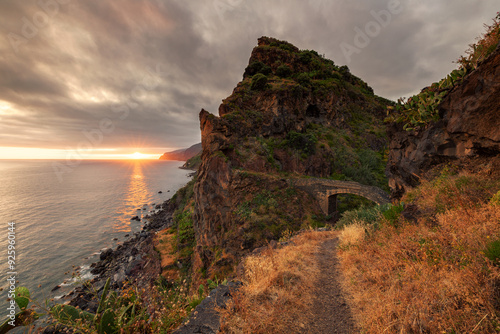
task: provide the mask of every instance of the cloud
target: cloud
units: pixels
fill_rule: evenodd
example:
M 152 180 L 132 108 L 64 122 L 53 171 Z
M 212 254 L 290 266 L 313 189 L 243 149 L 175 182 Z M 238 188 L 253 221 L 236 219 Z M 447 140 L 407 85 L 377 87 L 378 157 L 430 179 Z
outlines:
M 348 64 L 352 72 L 367 81 L 379 95 L 394 99 L 412 94 L 444 76 L 456 66 L 452 63 L 483 30 L 483 23 L 488 23 L 497 11 L 495 0 L 472 2 L 449 0 L 431 3 L 412 0 L 401 0 L 401 13 L 391 15 L 390 22 L 371 38 L 368 45 L 347 59 L 340 46 L 344 43 L 354 44 L 357 28 L 363 30 L 374 18 L 373 13 L 387 10 L 392 1 L 302 0 L 251 1 L 237 0 L 138 0 L 100 1 L 44 0 L 37 3 L 5 0 L 0 3 L 0 115 L 0 146 L 37 147 L 60 149 L 77 146 L 91 129 L 97 129 L 104 118 L 113 122 L 113 130 L 104 137 L 98 148 L 127 147 L 138 144 L 159 148 L 186 147 L 200 140 L 198 114 L 202 107 L 215 113 L 222 99 L 228 96 L 241 77 L 257 38 L 264 35 L 290 41 L 302 49 L 314 49 L 341 65 Z

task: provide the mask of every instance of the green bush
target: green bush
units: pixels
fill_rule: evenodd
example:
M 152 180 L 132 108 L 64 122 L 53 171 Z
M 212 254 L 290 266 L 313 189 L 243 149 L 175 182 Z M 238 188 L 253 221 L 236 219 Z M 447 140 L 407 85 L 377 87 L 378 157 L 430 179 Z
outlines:
M 345 212 L 337 223 L 336 227 L 339 228 L 352 224 L 356 221 L 364 223 L 367 225 L 376 225 L 379 221 L 381 217 L 381 213 L 382 207 L 378 206 L 369 207 L 363 206 L 358 209 Z
M 397 223 L 401 214 L 404 209 L 403 203 L 399 205 L 389 205 L 388 207 L 383 213 L 384 218 L 392 225 L 397 225 Z
M 285 65 L 282 65 L 278 67 L 276 71 L 276 75 L 282 78 L 286 78 L 289 77 L 292 73 L 292 71 L 289 66 Z
M 265 68 L 265 64 L 259 61 L 255 61 L 246 67 L 244 75 L 245 77 L 249 76 L 253 76 L 261 71 L 264 66 Z
M 490 200 L 490 204 L 494 206 L 500 206 L 500 191 L 498 191 Z
M 256 73 L 252 78 L 251 90 L 263 90 L 266 88 L 268 81 L 267 77 L 264 74 L 260 73 Z
M 287 140 L 288 146 L 296 150 L 301 151 L 307 154 L 307 155 L 311 155 L 315 153 L 316 145 L 318 141 L 317 137 L 312 134 L 306 133 L 302 134 L 294 131 L 290 131 L 287 136 Z
M 311 84 L 311 80 L 309 75 L 306 73 L 301 73 L 296 79 L 299 84 L 303 86 L 309 86 Z
M 272 68 L 270 66 L 266 65 L 264 65 L 259 71 L 258 73 L 260 73 L 266 76 L 272 73 Z
M 484 252 L 485 256 L 490 260 L 495 263 L 495 264 L 500 265 L 500 238 L 489 243 L 486 248 Z
M 299 61 L 304 64 L 306 65 L 310 63 L 311 62 L 313 57 L 312 58 L 312 53 L 308 51 L 304 51 L 299 54 Z

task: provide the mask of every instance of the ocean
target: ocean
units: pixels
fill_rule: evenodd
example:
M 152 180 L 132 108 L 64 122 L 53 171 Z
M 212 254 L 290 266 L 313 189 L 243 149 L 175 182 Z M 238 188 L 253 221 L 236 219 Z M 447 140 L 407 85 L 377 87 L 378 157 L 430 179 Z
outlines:
M 155 210 L 154 206 L 172 197 L 175 192 L 189 181 L 189 171 L 179 169 L 183 162 L 146 160 L 115 161 L 85 160 L 62 173 L 56 160 L 0 160 L 0 255 L 0 280 L 1 284 L 0 313 L 1 319 L 6 318 L 8 303 L 7 298 L 10 287 L 8 279 L 15 275 L 16 285 L 27 287 L 36 301 L 41 304 L 53 298 L 57 299 L 72 289 L 79 278 L 71 278 L 75 267 L 80 267 L 80 278 L 86 279 L 91 277 L 89 265 L 98 260 L 100 250 L 116 246 L 143 226 L 143 222 L 131 221 L 132 216 L 142 217 Z M 8 245 L 14 242 L 15 258 L 8 258 Z M 61 289 L 51 292 L 56 285 L 62 285 Z

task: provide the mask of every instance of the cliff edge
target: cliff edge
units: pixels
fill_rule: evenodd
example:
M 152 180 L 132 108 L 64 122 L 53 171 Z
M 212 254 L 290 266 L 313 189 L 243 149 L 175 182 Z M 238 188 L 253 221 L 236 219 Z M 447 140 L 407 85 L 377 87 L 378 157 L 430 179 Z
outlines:
M 472 172 L 499 173 L 500 165 L 500 44 L 493 53 L 482 62 L 445 96 L 439 107 L 439 120 L 431 123 L 424 128 L 417 131 L 404 131 L 402 125 L 394 123 L 390 125 L 388 132 L 390 140 L 390 150 L 387 170 L 390 178 L 390 185 L 393 196 L 397 198 L 401 197 L 407 190 L 416 186 L 424 179 L 432 178 L 434 169 L 447 164 L 455 166 L 460 170 L 465 169 Z

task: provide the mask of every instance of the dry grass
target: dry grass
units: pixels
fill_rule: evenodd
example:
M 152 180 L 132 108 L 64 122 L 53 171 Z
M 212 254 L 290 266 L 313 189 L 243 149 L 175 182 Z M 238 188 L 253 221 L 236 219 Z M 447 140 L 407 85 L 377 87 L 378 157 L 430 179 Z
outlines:
M 311 316 L 310 311 L 313 299 L 313 288 L 315 277 L 320 273 L 316 261 L 315 254 L 323 241 L 334 236 L 334 232 L 315 232 L 311 231 L 296 235 L 288 246 L 274 250 L 270 248 L 258 255 L 248 257 L 245 261 L 245 273 L 242 279 L 244 284 L 239 293 L 233 300 L 228 310 L 223 313 L 222 329 L 224 333 L 291 333 L 293 328 L 300 330 L 305 327 Z
M 341 230 L 339 234 L 340 244 L 339 243 L 340 248 L 346 248 L 357 245 L 363 241 L 365 237 L 366 233 L 366 226 L 362 223 L 357 221 L 345 227 Z
M 413 203 L 419 207 L 421 214 L 418 224 L 401 223 L 399 228 L 382 223 L 381 228 L 356 246 L 339 251 L 345 288 L 352 296 L 353 312 L 367 333 L 494 333 L 500 331 L 500 268 L 484 256 L 484 251 L 491 242 L 500 238 L 500 207 L 488 203 L 488 199 L 498 190 L 498 183 L 476 177 L 463 176 L 443 177 L 420 187 L 413 195 Z
M 155 249 L 159 252 L 161 259 L 161 263 L 162 271 L 161 275 L 165 278 L 172 280 L 178 280 L 180 277 L 179 272 L 175 266 L 176 259 L 176 255 L 174 251 L 173 243 L 173 239 L 175 236 L 171 230 L 172 229 L 165 229 L 159 232 L 158 232 L 154 239 Z

